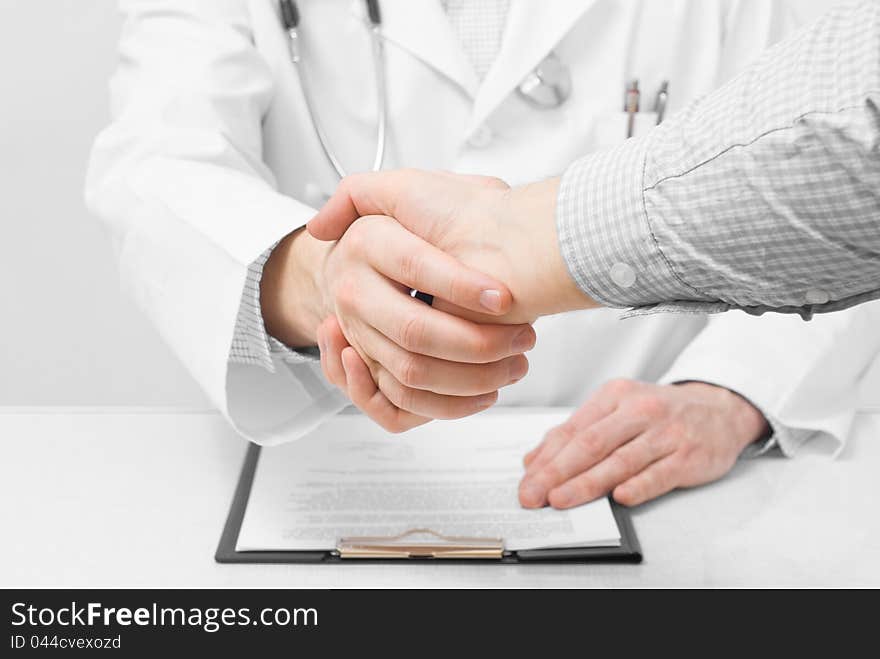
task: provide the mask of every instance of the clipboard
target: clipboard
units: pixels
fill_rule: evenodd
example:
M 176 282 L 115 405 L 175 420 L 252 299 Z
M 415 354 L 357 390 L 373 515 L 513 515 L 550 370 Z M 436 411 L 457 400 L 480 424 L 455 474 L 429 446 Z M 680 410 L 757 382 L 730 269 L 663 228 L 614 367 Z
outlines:
M 410 562 L 414 561 L 437 562 L 461 561 L 500 564 L 567 562 L 598 563 L 641 563 L 642 552 L 628 511 L 611 499 L 611 508 L 622 539 L 619 546 L 545 549 L 505 551 L 502 539 L 452 537 L 444 536 L 430 529 L 411 529 L 397 536 L 381 537 L 340 538 L 335 549 L 319 551 L 237 551 L 236 544 L 247 506 L 260 452 L 260 446 L 251 443 L 247 451 L 227 518 L 215 555 L 215 561 L 219 563 L 248 564 L 274 564 L 297 563 L 320 564 L 360 563 L 373 561 L 392 562 Z

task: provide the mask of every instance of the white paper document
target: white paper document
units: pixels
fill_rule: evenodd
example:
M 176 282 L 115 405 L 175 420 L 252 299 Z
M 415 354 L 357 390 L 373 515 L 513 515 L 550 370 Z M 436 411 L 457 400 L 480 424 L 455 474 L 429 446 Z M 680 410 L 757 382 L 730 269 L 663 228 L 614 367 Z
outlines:
M 566 419 L 568 412 L 498 410 L 457 421 L 434 422 L 399 436 L 389 434 L 361 415 L 338 415 L 307 437 L 280 447 L 262 448 L 236 547 L 238 551 L 283 550 L 331 550 L 341 536 L 394 536 L 415 528 L 428 528 L 443 535 L 503 539 L 507 551 L 556 547 L 620 546 L 620 534 L 609 503 L 604 499 L 566 511 L 521 509 L 516 490 L 523 473 L 522 457 L 540 441 L 548 429 Z

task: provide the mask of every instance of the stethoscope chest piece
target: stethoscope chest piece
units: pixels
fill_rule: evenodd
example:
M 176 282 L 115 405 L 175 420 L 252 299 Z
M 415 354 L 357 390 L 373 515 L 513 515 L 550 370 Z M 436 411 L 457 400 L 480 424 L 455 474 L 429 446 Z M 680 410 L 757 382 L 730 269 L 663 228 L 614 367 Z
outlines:
M 572 89 L 572 83 L 570 70 L 554 53 L 550 53 L 520 84 L 517 89 L 520 96 L 533 106 L 542 109 L 553 109 L 561 106 L 569 99 Z

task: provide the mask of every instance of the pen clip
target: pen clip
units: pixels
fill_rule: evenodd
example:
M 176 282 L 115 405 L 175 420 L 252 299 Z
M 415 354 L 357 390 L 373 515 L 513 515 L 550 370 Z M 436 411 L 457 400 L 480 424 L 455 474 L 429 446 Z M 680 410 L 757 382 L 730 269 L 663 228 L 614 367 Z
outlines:
M 639 111 L 640 97 L 639 83 L 638 79 L 634 79 L 626 86 L 625 103 L 625 111 L 628 115 L 627 130 L 627 138 L 633 137 L 634 133 L 636 115 Z
M 661 85 L 656 97 L 654 109 L 657 115 L 657 119 L 656 124 L 659 125 L 664 120 L 668 104 L 669 91 L 668 93 L 669 84 L 669 80 L 664 80 Z

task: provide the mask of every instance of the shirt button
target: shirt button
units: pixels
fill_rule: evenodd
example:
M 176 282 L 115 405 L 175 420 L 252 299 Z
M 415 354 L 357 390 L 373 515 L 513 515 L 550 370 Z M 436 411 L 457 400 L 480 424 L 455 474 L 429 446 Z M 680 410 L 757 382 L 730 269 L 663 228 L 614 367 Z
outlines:
M 468 145 L 474 148 L 480 149 L 488 147 L 492 142 L 494 138 L 493 130 L 486 126 L 480 126 L 471 136 L 468 141 Z
M 636 273 L 630 265 L 618 261 L 610 270 L 610 276 L 613 282 L 622 288 L 630 288 L 636 283 Z
M 827 304 L 830 300 L 830 296 L 826 291 L 819 289 L 812 289 L 807 292 L 805 296 L 807 304 L 814 305 L 820 305 Z

